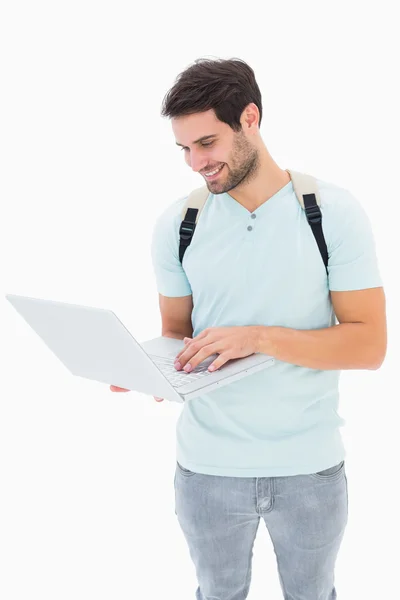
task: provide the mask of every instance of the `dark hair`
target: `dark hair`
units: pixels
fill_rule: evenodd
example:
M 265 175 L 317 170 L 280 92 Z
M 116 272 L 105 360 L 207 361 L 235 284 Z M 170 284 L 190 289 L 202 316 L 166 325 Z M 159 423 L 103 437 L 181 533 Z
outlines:
M 242 60 L 237 58 L 226 59 L 213 59 L 199 58 L 184 71 L 178 75 L 173 86 L 167 93 L 163 100 L 161 115 L 170 118 L 201 112 L 213 109 L 218 119 L 226 123 L 236 132 L 241 130 L 240 117 L 245 107 L 250 103 L 255 103 L 259 110 L 259 127 L 262 119 L 262 100 L 260 90 L 256 81 L 253 69 Z

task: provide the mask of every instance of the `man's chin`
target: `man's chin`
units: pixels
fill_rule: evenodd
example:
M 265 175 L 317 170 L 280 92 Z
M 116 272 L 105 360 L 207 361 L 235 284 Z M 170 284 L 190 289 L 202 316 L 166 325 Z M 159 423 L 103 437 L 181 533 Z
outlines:
M 223 186 L 217 182 L 213 183 L 214 182 L 206 182 L 207 188 L 214 194 L 221 194 L 225 192 L 225 190 Z

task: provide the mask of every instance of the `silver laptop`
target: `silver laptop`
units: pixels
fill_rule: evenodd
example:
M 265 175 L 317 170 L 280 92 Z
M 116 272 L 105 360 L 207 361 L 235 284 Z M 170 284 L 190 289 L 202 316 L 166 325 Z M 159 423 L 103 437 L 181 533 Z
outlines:
M 73 375 L 93 380 L 182 403 L 247 376 L 272 366 L 275 359 L 268 355 L 257 353 L 245 358 L 230 360 L 212 374 L 206 369 L 216 359 L 216 354 L 204 361 L 189 373 L 175 370 L 174 358 L 184 346 L 184 341 L 162 336 L 139 344 L 113 312 L 109 310 L 22 296 L 7 294 L 6 298 Z

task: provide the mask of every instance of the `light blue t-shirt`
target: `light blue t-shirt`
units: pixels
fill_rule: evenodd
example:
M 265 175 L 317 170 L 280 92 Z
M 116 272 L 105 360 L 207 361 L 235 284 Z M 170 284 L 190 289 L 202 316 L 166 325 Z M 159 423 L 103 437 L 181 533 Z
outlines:
M 355 290 L 382 286 L 369 218 L 361 205 L 350 192 L 333 184 L 316 179 L 320 193 L 323 231 L 329 254 L 329 280 L 315 238 L 295 194 L 291 181 L 251 214 L 228 193 L 208 196 L 191 242 L 185 253 L 182 266 L 179 260 L 179 229 L 186 196 L 169 206 L 156 221 L 151 250 L 158 291 L 168 297 L 193 295 L 193 337 L 210 327 L 259 325 L 280 326 L 302 330 L 327 328 L 336 324 L 329 291 Z M 338 414 L 340 371 L 311 369 L 276 360 L 274 366 L 184 403 L 177 424 L 177 460 L 185 468 L 198 473 L 227 476 L 248 477 L 282 476 L 315 473 L 343 461 L 346 455 L 339 428 L 346 423 Z

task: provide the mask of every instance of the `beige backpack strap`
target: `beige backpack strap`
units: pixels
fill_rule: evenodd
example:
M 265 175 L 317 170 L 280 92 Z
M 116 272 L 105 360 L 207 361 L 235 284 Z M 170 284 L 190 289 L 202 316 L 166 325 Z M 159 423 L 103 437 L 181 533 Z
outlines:
M 302 208 L 305 212 L 307 219 L 318 246 L 325 268 L 327 275 L 329 275 L 328 268 L 328 252 L 322 228 L 322 214 L 320 209 L 321 201 L 316 179 L 309 175 L 292 170 L 286 169 L 290 176 L 296 196 Z
M 292 181 L 294 190 L 297 198 L 299 202 L 303 209 L 305 209 L 304 199 L 303 196 L 309 194 L 315 194 L 316 204 L 321 207 L 321 202 L 318 187 L 316 181 L 314 177 L 310 175 L 295 171 L 290 169 L 285 169 L 289 174 Z
M 190 193 L 182 210 L 182 220 L 185 220 L 188 207 L 198 209 L 195 221 L 196 225 L 203 207 L 210 193 L 207 186 L 201 186 Z
M 305 212 L 307 219 L 317 243 L 328 275 L 328 253 L 322 228 L 322 214 L 320 209 L 321 203 L 319 191 L 316 180 L 313 176 L 292 170 L 293 169 L 286 169 L 291 179 L 296 196 L 302 208 Z M 181 264 L 185 252 L 192 240 L 195 228 L 205 203 L 210 193 L 206 185 L 194 190 L 190 193 L 182 210 L 182 220 L 179 232 L 180 236 L 179 257 Z

